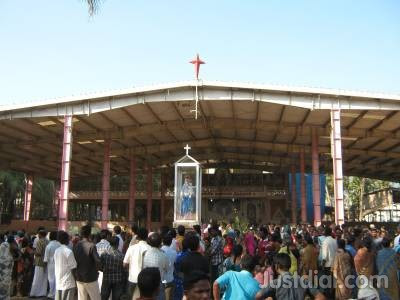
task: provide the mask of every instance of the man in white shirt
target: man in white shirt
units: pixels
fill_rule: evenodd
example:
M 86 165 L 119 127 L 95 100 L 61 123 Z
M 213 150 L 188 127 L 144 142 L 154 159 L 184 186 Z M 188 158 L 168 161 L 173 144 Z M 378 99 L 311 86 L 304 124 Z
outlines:
M 57 239 L 58 232 L 56 231 L 52 231 L 49 235 L 50 242 L 49 243 L 46 247 L 45 249 L 44 260 L 47 264 L 47 271 L 49 284 L 49 288 L 48 295 L 47 297 L 53 299 L 55 296 L 55 281 L 54 260 L 54 256 L 56 249 L 60 247 L 61 245 Z
M 125 255 L 124 260 L 124 267 L 129 268 L 128 285 L 128 299 L 132 299 L 134 293 L 137 285 L 138 279 L 138 275 L 143 268 L 143 258 L 145 254 L 151 247 L 147 244 L 146 239 L 147 241 L 148 232 L 146 228 L 139 228 L 137 234 L 137 238 L 138 242 L 135 244 L 129 247 Z
M 162 240 L 160 234 L 156 232 L 154 232 L 149 235 L 148 239 L 148 243 L 151 249 L 147 250 L 144 255 L 143 262 L 143 268 L 156 267 L 159 269 L 161 277 L 160 289 L 159 294 L 157 298 L 159 300 L 165 300 L 165 290 L 166 276 L 168 272 L 169 266 L 169 262 L 168 258 L 164 252 L 160 249 Z
M 168 258 L 169 262 L 168 270 L 165 276 L 165 299 L 168 300 L 172 300 L 173 296 L 172 291 L 173 293 L 174 285 L 174 275 L 173 277 L 174 269 L 174 264 L 176 260 L 177 254 L 176 250 L 170 247 L 172 242 L 172 236 L 167 234 L 162 238 L 163 244 L 163 245 L 160 249 L 165 253 Z
M 321 256 L 322 260 L 322 266 L 325 270 L 330 272 L 333 265 L 337 249 L 337 242 L 336 240 L 332 238 L 332 230 L 330 227 L 326 227 L 324 232 L 325 238 L 322 244 L 321 250 L 322 254 Z
M 75 300 L 77 292 L 75 280 L 71 270 L 76 269 L 77 265 L 74 255 L 71 249 L 68 248 L 69 238 L 68 234 L 64 231 L 59 231 L 58 236 L 59 241 L 62 245 L 56 249 L 54 256 L 55 271 L 56 289 L 56 300 Z

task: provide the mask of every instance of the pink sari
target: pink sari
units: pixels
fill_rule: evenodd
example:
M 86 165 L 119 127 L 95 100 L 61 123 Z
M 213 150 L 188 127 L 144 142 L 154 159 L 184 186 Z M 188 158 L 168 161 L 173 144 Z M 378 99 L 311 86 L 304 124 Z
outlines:
M 256 255 L 255 254 L 255 241 L 254 236 L 251 232 L 247 232 L 245 236 L 244 241 L 245 246 L 248 253 L 249 254 L 252 256 Z

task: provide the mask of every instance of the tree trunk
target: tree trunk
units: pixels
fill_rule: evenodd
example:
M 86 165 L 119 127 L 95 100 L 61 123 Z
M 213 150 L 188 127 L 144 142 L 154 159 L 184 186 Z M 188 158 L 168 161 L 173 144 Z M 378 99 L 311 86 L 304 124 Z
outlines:
M 360 190 L 359 207 L 359 221 L 362 221 L 363 217 L 363 197 L 365 188 L 365 184 L 366 178 L 362 177 L 360 183 Z

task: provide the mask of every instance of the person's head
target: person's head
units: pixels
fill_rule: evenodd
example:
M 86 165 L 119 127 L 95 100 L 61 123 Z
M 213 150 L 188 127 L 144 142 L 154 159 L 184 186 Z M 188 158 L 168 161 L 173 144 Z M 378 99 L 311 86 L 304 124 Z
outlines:
M 58 235 L 57 231 L 51 231 L 49 235 L 50 242 L 51 241 L 57 240 L 57 235 Z
M 161 244 L 161 235 L 157 232 L 152 232 L 149 236 L 147 240 L 148 243 L 151 247 L 160 248 Z
M 39 226 L 37 229 L 37 233 L 41 232 L 39 231 L 44 231 L 45 229 L 45 227 L 43 226 Z
M 211 289 L 210 280 L 209 276 L 205 272 L 194 270 L 185 276 L 183 285 L 184 287 L 184 293 L 187 300 L 210 300 L 210 293 Z
M 390 239 L 386 237 L 384 237 L 383 239 L 382 237 L 381 245 L 385 248 L 389 248 L 391 243 Z
M 69 243 L 69 236 L 67 232 L 63 231 L 59 231 L 58 234 L 58 241 L 63 245 L 68 245 Z
M 324 230 L 324 235 L 328 237 L 328 236 L 332 236 L 332 228 L 330 227 L 326 227 Z
M 271 235 L 271 239 L 270 239 L 273 244 L 276 244 L 281 242 L 280 234 L 275 233 Z
M 183 225 L 179 225 L 177 228 L 178 233 L 180 236 L 184 236 L 185 232 L 185 227 Z
M 201 229 L 200 225 L 196 224 L 197 225 L 193 225 L 193 228 L 196 233 L 201 236 Z
M 148 232 L 146 228 L 142 227 L 138 229 L 137 235 L 137 239 L 139 240 L 146 241 L 148 236 Z
M 168 235 L 171 235 L 172 239 L 176 238 L 176 236 L 177 234 L 175 229 L 174 228 L 170 228 L 172 229 L 168 232 Z
M 252 274 L 255 268 L 257 263 L 254 257 L 250 255 L 246 254 L 241 258 L 241 262 L 240 263 L 241 269 L 246 270 Z
M 370 234 L 372 238 L 376 238 L 378 235 L 377 229 L 374 227 L 372 229 L 371 227 Z
M 47 232 L 43 229 L 44 230 L 40 230 L 38 233 L 39 238 L 45 238 L 47 234 Z
M 304 240 L 305 244 L 308 245 L 313 245 L 314 243 L 313 239 L 310 235 L 306 234 L 308 235 L 305 235 Z
M 80 233 L 82 237 L 88 239 L 90 237 L 91 233 L 91 226 L 89 225 L 85 225 L 81 227 Z
M 163 236 L 162 241 L 162 242 L 164 246 L 168 246 L 168 247 L 170 246 L 172 242 L 172 238 L 171 235 L 167 234 Z
M 117 226 L 114 226 L 113 230 L 116 235 L 117 235 L 121 234 L 121 230 L 122 231 L 120 226 L 119 225 L 115 225 Z
M 100 239 L 109 239 L 111 236 L 111 234 L 109 230 L 105 229 L 104 229 L 100 231 L 99 235 Z
M 137 234 L 138 230 L 138 226 L 134 224 L 131 226 L 131 228 L 132 234 L 135 235 Z
M 113 247 L 114 249 L 118 249 L 119 243 L 119 237 L 115 236 L 113 236 L 109 238 L 109 242 L 112 248 Z
M 200 242 L 198 236 L 193 232 L 189 232 L 185 234 L 184 240 L 186 240 L 186 245 L 189 250 L 193 251 L 197 251 L 199 248 Z
M 155 267 L 150 267 L 152 268 L 145 268 L 139 273 L 138 278 L 138 286 L 140 293 L 141 297 L 153 298 L 157 296 L 159 292 L 161 279 L 160 273 L 159 269 Z
M 285 253 L 278 253 L 274 258 L 275 269 L 279 272 L 279 271 L 283 272 L 287 272 L 290 269 L 291 265 L 291 260 L 289 255 Z
M 362 247 L 367 248 L 368 251 L 371 251 L 372 249 L 373 243 L 372 239 L 368 236 L 366 236 L 362 241 Z
M 344 239 L 338 239 L 337 241 L 337 245 L 339 249 L 345 250 L 345 247 L 346 243 Z
M 232 254 L 231 255 L 235 257 L 240 257 L 243 253 L 243 249 L 242 245 L 238 244 L 239 245 L 235 245 L 232 250 Z

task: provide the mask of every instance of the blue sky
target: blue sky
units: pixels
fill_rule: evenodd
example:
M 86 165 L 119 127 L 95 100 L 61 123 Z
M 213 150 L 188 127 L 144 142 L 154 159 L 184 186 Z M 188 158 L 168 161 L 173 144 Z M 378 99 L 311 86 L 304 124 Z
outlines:
M 337 0 L 333 1 L 272 1 L 204 0 L 200 1 L 182 0 L 144 1 L 104 0 L 97 15 L 89 18 L 84 0 L 37 0 L 33 1 L 9 0 L 0 0 L 0 104 L 28 102 L 55 97 L 193 79 L 193 68 L 188 62 L 198 52 L 207 63 L 201 70 L 201 78 L 209 80 L 233 81 L 376 91 L 400 94 L 400 1 Z

